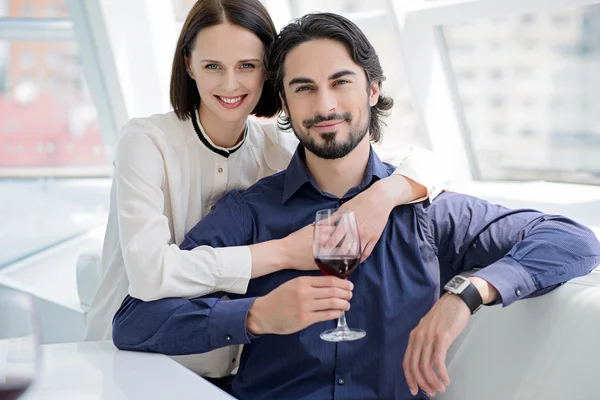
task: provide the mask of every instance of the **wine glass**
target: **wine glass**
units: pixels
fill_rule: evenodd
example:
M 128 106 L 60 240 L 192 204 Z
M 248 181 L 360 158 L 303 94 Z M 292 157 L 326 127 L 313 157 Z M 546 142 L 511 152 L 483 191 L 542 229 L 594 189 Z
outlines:
M 313 249 L 315 261 L 322 273 L 326 275 L 332 275 L 346 280 L 360 263 L 361 253 L 360 240 L 356 220 L 353 212 L 344 212 L 337 213 L 338 209 L 325 209 L 317 212 L 314 226 Z M 366 334 L 364 330 L 348 328 L 344 311 L 335 329 L 325 331 L 320 334 L 321 339 L 332 342 L 354 341 L 363 338 Z
M 39 360 L 39 346 L 40 338 L 37 318 L 31 296 L 21 292 L 2 288 L 0 294 L 0 400 L 16 400 L 24 394 L 33 382 L 38 372 Z

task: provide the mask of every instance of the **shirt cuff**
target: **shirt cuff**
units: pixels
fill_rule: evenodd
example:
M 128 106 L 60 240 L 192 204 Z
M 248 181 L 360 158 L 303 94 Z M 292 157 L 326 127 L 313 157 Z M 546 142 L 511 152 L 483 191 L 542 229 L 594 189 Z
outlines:
M 529 274 L 518 262 L 513 259 L 508 257 L 504 257 L 496 262 L 478 271 L 472 275 L 483 279 L 495 287 L 499 293 L 499 298 L 496 304 L 501 304 L 505 307 L 525 297 L 534 292 L 537 288 L 532 278 Z
M 412 157 L 406 157 L 403 162 L 399 163 L 393 175 L 401 175 L 414 181 L 420 184 L 426 188 L 427 192 L 426 196 L 409 202 L 408 204 L 416 203 L 428 199 L 432 201 L 443 191 L 447 188 L 448 179 L 442 177 L 441 171 L 436 171 L 438 164 L 432 156 L 420 156 L 420 158 L 414 156 Z
M 221 268 L 218 278 L 215 291 L 223 291 L 235 294 L 245 294 L 251 277 L 252 263 L 252 259 L 251 252 L 248 246 L 237 246 L 239 247 L 216 248 L 218 256 L 219 264 Z
M 234 300 L 221 300 L 212 308 L 209 323 L 209 333 L 210 345 L 213 349 L 232 345 L 247 344 L 255 337 L 248 333 L 246 327 L 246 321 L 248 312 L 256 297 Z

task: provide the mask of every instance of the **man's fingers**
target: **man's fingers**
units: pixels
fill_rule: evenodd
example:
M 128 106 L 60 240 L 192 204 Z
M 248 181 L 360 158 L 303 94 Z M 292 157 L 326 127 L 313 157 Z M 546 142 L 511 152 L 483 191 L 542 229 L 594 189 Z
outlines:
M 414 349 L 413 354 L 411 358 L 410 365 L 410 369 L 416 383 L 418 387 L 419 387 L 430 395 L 434 395 L 435 391 L 428 383 L 424 375 L 421 370 L 421 366 L 423 354 L 422 355 L 423 349 L 424 339 L 421 332 L 419 332 L 414 335 L 415 337 Z
M 319 299 L 338 298 L 344 300 L 350 300 L 352 297 L 352 291 L 336 287 L 331 287 L 327 288 L 313 288 L 312 294 L 312 298 L 317 300 Z
M 337 319 L 342 316 L 343 311 L 339 310 L 328 310 L 324 311 L 319 311 L 313 312 L 309 314 L 308 323 L 307 327 L 317 323 Z
M 433 357 L 434 359 L 434 364 L 435 370 L 439 379 L 447 387 L 450 383 L 450 379 L 448 375 L 445 363 L 447 352 L 447 348 L 445 344 L 439 343 L 435 348 Z
M 335 287 L 340 288 L 346 290 L 353 290 L 354 284 L 348 280 L 332 276 L 316 276 L 312 277 L 304 277 L 304 278 L 312 288 L 331 288 Z
M 419 365 L 420 370 L 422 375 L 427 383 L 427 386 L 434 391 L 427 393 L 434 393 L 437 391 L 445 391 L 444 385 L 440 382 L 435 374 L 433 369 L 434 345 L 431 341 L 427 340 L 426 341 L 423 348 L 421 359 Z
M 349 301 L 337 298 L 329 298 L 325 299 L 321 299 L 312 301 L 310 305 L 312 312 L 317 312 L 330 310 L 347 311 L 350 309 L 350 305 Z
M 410 391 L 413 396 L 417 395 L 418 387 L 416 381 L 411 370 L 411 362 L 414 352 L 414 339 L 411 333 L 403 361 L 403 368 L 406 381 Z

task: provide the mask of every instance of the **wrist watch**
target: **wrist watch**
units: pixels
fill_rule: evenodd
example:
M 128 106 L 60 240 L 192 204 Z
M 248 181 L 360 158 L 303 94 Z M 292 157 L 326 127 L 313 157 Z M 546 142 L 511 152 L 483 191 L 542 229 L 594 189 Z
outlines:
M 464 301 L 470 310 L 471 314 L 474 314 L 482 307 L 483 303 L 482 297 L 477 289 L 468 278 L 460 275 L 456 275 L 444 286 L 444 290 L 448 293 L 456 295 Z

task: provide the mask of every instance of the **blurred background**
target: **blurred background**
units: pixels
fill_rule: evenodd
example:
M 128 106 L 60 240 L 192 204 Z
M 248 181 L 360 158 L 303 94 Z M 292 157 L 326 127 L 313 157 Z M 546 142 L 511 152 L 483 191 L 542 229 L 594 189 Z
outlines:
M 331 11 L 347 16 L 361 27 L 377 49 L 387 77 L 383 90 L 396 101 L 379 151 L 414 145 L 434 150 L 452 179 L 452 188 L 516 207 L 525 206 L 568 215 L 600 232 L 600 1 L 584 0 L 465 0 L 264 0 L 279 29 L 295 17 L 314 11 Z M 170 65 L 178 32 L 194 0 L 0 0 L 0 285 L 11 286 L 36 295 L 46 316 L 45 342 L 79 340 L 84 326 L 74 264 L 81 253 L 100 249 L 107 216 L 113 157 L 121 126 L 130 119 L 168 111 Z M 59 314 L 65 324 L 53 322 Z

